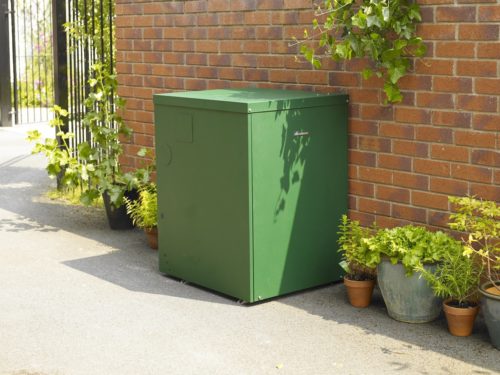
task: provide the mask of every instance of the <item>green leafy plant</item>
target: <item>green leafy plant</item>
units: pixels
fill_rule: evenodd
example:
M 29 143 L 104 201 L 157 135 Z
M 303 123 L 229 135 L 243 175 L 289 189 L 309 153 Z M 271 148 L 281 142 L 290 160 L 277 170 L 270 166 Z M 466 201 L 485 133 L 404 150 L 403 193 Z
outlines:
M 388 102 L 399 102 L 403 99 L 398 83 L 400 79 L 407 74 L 410 68 L 410 57 L 415 56 L 421 57 L 425 54 L 426 48 L 421 38 L 416 35 L 416 24 L 421 21 L 419 5 L 408 0 L 325 0 L 318 6 L 316 14 L 317 18 L 313 20 L 313 36 L 305 31 L 305 40 L 300 41 L 301 45 L 300 53 L 318 69 L 321 65 L 317 50 L 335 60 L 347 60 L 368 57 L 373 64 L 362 71 L 363 79 L 368 79 L 374 74 L 384 80 L 384 91 Z M 311 46 L 311 42 L 319 38 L 318 45 Z
M 454 240 L 449 236 L 442 232 L 430 232 L 425 228 L 411 225 L 406 226 L 379 230 L 376 235 L 366 240 L 370 250 L 381 256 L 387 256 L 392 264 L 400 263 L 404 266 L 407 276 L 411 276 L 415 269 L 419 268 L 428 263 L 435 263 L 441 261 L 445 256 L 448 248 L 454 246 Z
M 64 131 L 63 127 L 65 123 L 64 119 L 69 115 L 67 111 L 56 105 L 53 107 L 54 115 L 54 119 L 49 122 L 50 126 L 55 128 L 55 133 L 57 138 L 47 138 L 40 142 L 42 134 L 37 130 L 33 130 L 28 132 L 27 140 L 36 143 L 31 153 L 41 153 L 45 155 L 47 159 L 46 171 L 51 178 L 55 178 L 61 175 L 61 182 L 62 186 L 68 189 L 74 189 L 78 187 L 82 187 L 90 180 L 89 173 L 93 173 L 94 165 L 84 163 L 76 156 L 78 153 L 78 149 L 84 149 L 86 145 L 79 146 L 75 148 L 72 146 L 75 133 Z
M 491 283 L 500 291 L 500 286 L 498 282 L 500 279 L 500 206 L 494 201 L 483 200 L 472 197 L 449 197 L 449 201 L 455 206 L 456 212 L 450 215 L 450 228 L 459 231 L 464 232 L 468 235 L 463 240 L 465 244 L 464 254 L 468 256 L 475 255 L 481 260 L 481 266 L 484 267 L 484 274 Z
M 123 151 L 121 139 L 130 137 L 131 131 L 124 123 L 122 118 L 117 114 L 117 110 L 123 107 L 123 101 L 116 93 L 117 84 L 116 76 L 112 75 L 106 67 L 100 63 L 92 66 L 93 75 L 89 82 L 90 92 L 85 102 L 87 110 L 83 119 L 83 126 L 89 130 L 90 140 L 81 142 L 75 148 L 74 133 L 66 130 L 64 126 L 70 113 L 66 110 L 54 105 L 55 118 L 49 123 L 55 128 L 56 138 L 50 138 L 40 141 L 41 133 L 36 130 L 28 132 L 28 140 L 36 143 L 32 153 L 42 153 L 46 156 L 48 161 L 46 169 L 50 177 L 59 177 L 63 189 L 72 190 L 79 188 L 81 192 L 80 201 L 86 205 L 90 205 L 104 193 L 108 194 L 111 202 L 115 207 L 122 206 L 125 191 L 133 189 L 150 181 L 151 174 L 155 167 L 154 162 L 137 169 L 133 172 L 124 173 L 120 167 L 119 158 Z M 137 155 L 143 157 L 147 154 L 146 149 L 141 149 Z
M 346 273 L 347 278 L 358 281 L 374 279 L 376 267 L 380 261 L 380 254 L 370 251 L 369 247 L 366 240 L 372 236 L 374 229 L 370 228 L 362 227 L 358 221 L 348 219 L 346 215 L 343 215 L 339 227 L 339 237 L 338 242 L 340 246 L 339 250 L 342 254 L 343 258 L 340 264 Z
M 156 184 L 150 183 L 139 188 L 139 198 L 136 200 L 131 200 L 125 197 L 124 199 L 128 213 L 136 226 L 147 229 L 157 227 L 157 191 Z
M 116 76 L 110 73 L 109 69 L 105 64 L 97 63 L 92 66 L 92 77 L 89 81 L 90 92 L 85 101 L 86 111 L 83 120 L 83 125 L 90 130 L 91 142 L 83 142 L 79 145 L 78 156 L 93 166 L 91 188 L 81 197 L 90 203 L 104 192 L 108 194 L 112 203 L 116 206 L 122 205 L 124 192 L 134 187 L 134 176 L 129 173 L 123 173 L 120 167 L 119 158 L 123 151 L 121 138 L 128 139 L 131 134 L 130 128 L 126 126 L 122 118 L 118 113 L 124 107 L 124 102 L 117 94 L 117 83 Z
M 436 269 L 432 271 L 424 268 L 421 264 L 414 269 L 420 272 L 422 276 L 426 279 L 433 289 L 436 296 L 446 299 L 450 298 L 452 303 L 456 304 L 457 307 L 468 307 L 476 303 L 477 295 L 477 290 L 480 280 L 481 269 L 477 267 L 476 263 L 472 257 L 463 254 L 463 245 L 458 241 L 447 241 L 448 246 L 444 252 L 443 257 L 437 265 Z

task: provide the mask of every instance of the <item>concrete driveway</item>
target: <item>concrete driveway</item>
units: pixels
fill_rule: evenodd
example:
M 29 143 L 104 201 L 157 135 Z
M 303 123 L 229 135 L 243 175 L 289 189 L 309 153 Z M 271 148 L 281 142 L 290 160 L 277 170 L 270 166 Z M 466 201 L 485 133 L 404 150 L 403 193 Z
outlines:
M 161 275 L 157 269 L 157 253 L 148 248 L 140 231 L 112 231 L 108 229 L 104 212 L 98 209 L 69 206 L 49 200 L 43 194 L 54 184 L 45 174 L 43 157 L 29 154 L 30 146 L 24 142 L 26 127 L 0 128 L 0 375 L 45 375 L 208 374 L 495 374 L 500 372 L 500 351 L 491 347 L 482 318 L 478 319 L 473 336 L 459 339 L 448 334 L 444 317 L 430 324 L 414 325 L 397 322 L 387 316 L 380 294 L 376 291 L 372 307 L 356 310 L 348 305 L 343 286 L 338 284 L 300 293 L 252 306 L 240 306 L 233 300 Z

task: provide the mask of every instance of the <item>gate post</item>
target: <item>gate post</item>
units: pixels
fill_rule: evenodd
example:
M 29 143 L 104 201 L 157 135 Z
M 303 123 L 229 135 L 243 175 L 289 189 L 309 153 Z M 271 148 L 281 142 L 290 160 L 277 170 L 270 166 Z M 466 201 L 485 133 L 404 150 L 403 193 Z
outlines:
M 52 0 L 53 38 L 53 50 L 54 72 L 54 103 L 62 108 L 69 110 L 68 103 L 68 78 L 67 41 L 66 34 L 63 26 L 66 21 L 66 0 Z M 64 124 L 61 126 L 61 130 L 67 132 L 69 129 L 69 117 L 63 117 Z M 61 172 L 57 177 L 57 189 L 62 189 L 62 180 L 63 173 Z M 56 137 L 60 146 L 62 144 L 59 136 Z
M 9 27 L 9 15 L 8 0 L 0 0 L 0 46 L 7 46 L 7 48 L 4 47 L 2 53 L 0 53 L 0 126 L 4 127 L 7 126 L 12 126 L 11 110 L 12 112 L 11 94 L 10 59 Z
M 68 87 L 67 56 L 67 42 L 66 35 L 63 24 L 66 23 L 66 0 L 52 0 L 53 28 L 53 49 L 54 71 L 54 86 L 55 104 L 65 109 L 68 109 Z M 68 127 L 66 123 L 64 127 Z

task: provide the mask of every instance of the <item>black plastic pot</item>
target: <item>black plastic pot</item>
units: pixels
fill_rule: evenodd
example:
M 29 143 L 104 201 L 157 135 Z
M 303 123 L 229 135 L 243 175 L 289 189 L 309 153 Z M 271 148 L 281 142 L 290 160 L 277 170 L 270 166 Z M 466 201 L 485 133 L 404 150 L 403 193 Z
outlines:
M 109 195 L 105 191 L 103 194 L 103 199 L 109 225 L 112 230 L 123 230 L 135 228 L 134 227 L 132 220 L 128 214 L 127 215 L 126 207 L 124 204 L 118 207 L 113 206 L 110 201 Z M 139 198 L 138 190 L 134 189 L 125 192 L 124 196 L 131 200 L 135 200 Z

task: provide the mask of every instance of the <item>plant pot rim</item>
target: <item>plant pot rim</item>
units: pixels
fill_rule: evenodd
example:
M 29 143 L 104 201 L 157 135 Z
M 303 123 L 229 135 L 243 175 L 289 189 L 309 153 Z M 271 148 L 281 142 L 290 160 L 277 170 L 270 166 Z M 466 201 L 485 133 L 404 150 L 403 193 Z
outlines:
M 495 300 L 500 301 L 500 294 L 498 295 L 487 292 L 486 289 L 490 287 L 493 287 L 494 284 L 499 285 L 500 285 L 500 280 L 496 280 L 495 282 L 488 281 L 480 285 L 479 290 L 482 295 L 488 298 L 494 299 Z
M 343 281 L 344 279 L 344 284 L 348 284 L 352 285 L 354 284 L 361 285 L 365 284 L 366 285 L 374 285 L 375 283 L 375 279 L 361 280 L 353 280 L 348 278 L 344 276 Z
M 465 307 L 453 306 L 449 305 L 449 302 L 455 301 L 457 300 L 452 298 L 448 298 L 443 301 L 443 307 L 446 306 L 446 308 L 464 310 L 470 309 L 472 310 L 479 309 L 479 303 L 470 301 L 466 301 L 472 306 Z
M 393 264 L 390 259 L 390 257 L 386 255 L 383 255 L 380 257 L 381 261 L 385 261 L 389 262 L 394 265 L 400 265 L 404 267 L 401 260 L 398 260 L 396 264 Z M 436 265 L 440 263 L 439 261 L 435 261 L 433 262 L 423 262 L 423 265 L 425 266 L 429 265 L 428 266 Z

